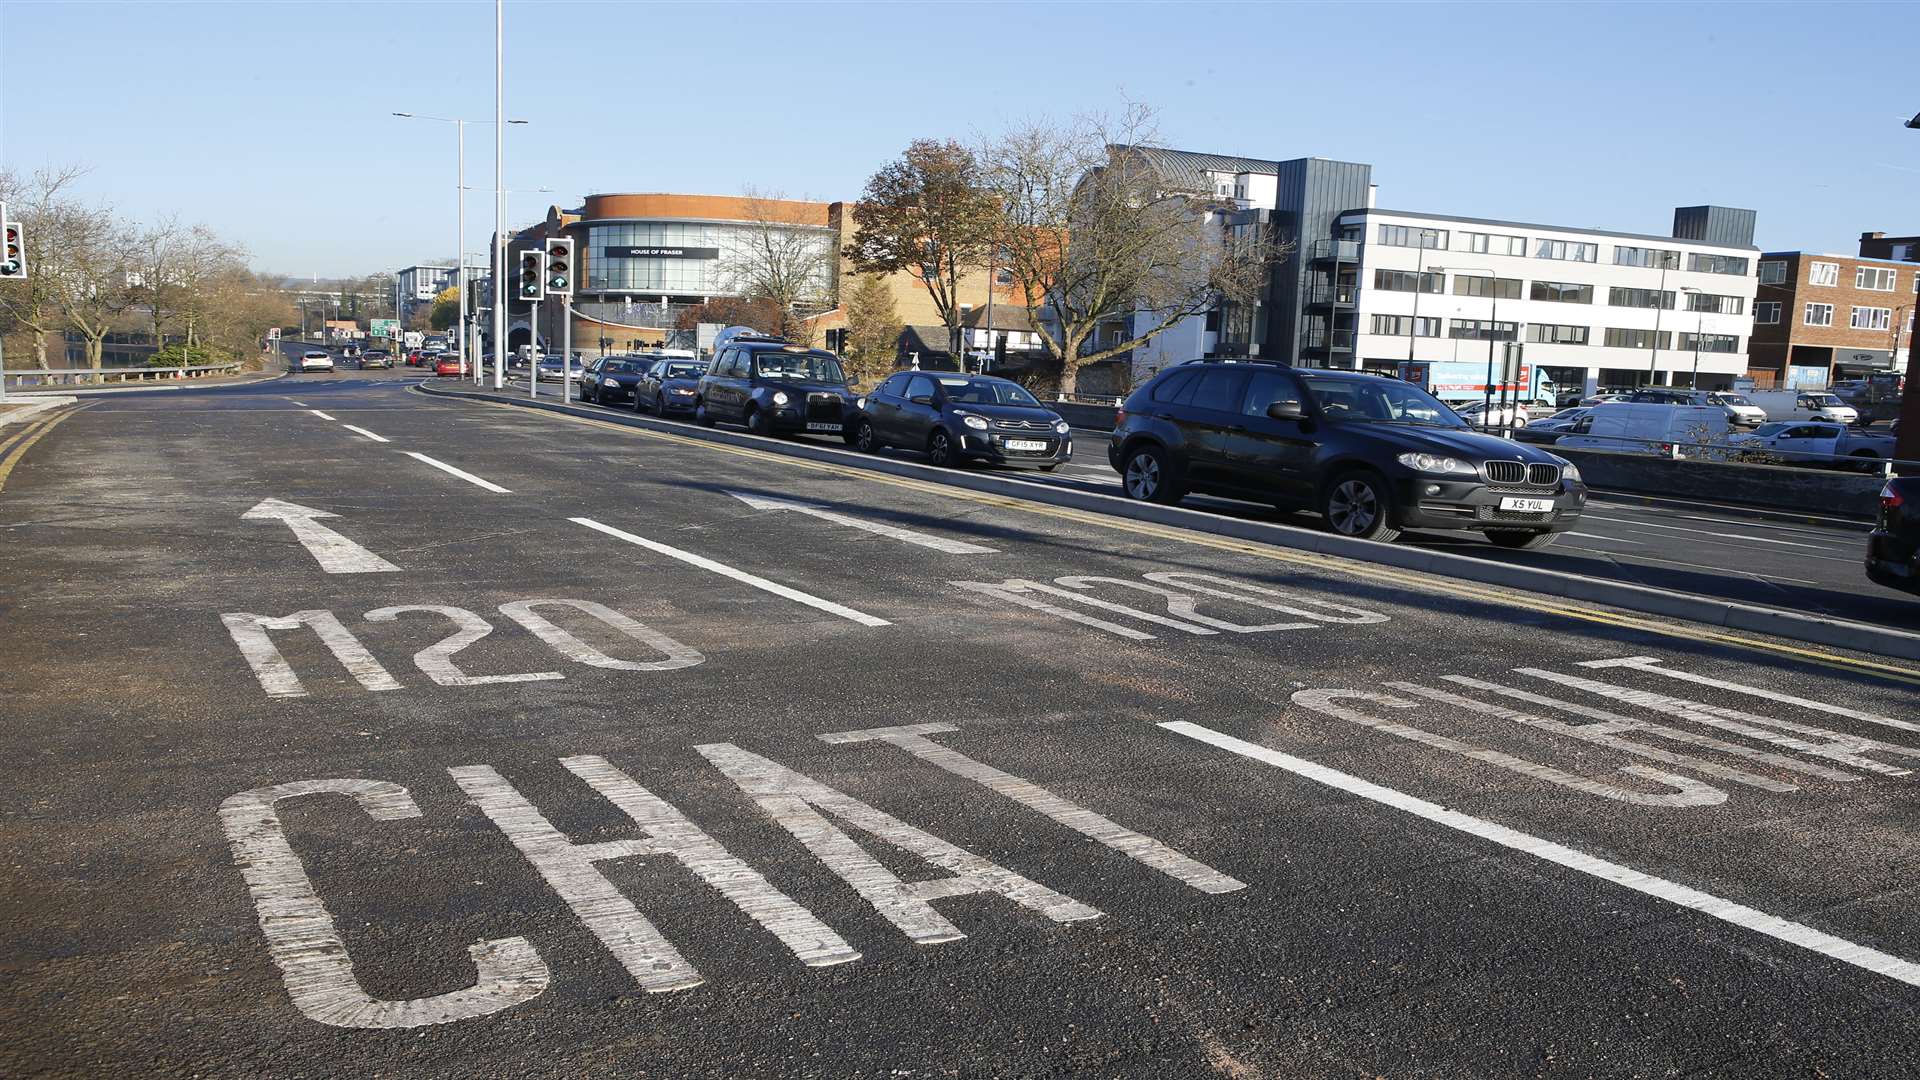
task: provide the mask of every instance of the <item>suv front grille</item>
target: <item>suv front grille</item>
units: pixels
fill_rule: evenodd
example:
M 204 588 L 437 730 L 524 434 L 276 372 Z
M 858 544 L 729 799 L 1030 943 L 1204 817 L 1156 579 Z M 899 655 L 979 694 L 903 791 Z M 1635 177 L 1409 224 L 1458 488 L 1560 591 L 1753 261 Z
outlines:
M 1560 479 L 1560 466 L 1552 464 L 1533 463 L 1528 466 L 1527 480 L 1529 484 L 1542 487 L 1557 486 Z
M 1517 461 L 1494 460 L 1485 462 L 1483 466 L 1483 474 L 1489 483 L 1496 486 L 1555 488 L 1559 485 L 1561 470 L 1559 465 L 1547 463 L 1528 463 Z
M 1487 461 L 1482 468 L 1488 481 L 1495 484 L 1504 484 L 1515 485 L 1524 483 L 1527 471 L 1523 463 L 1515 461 Z

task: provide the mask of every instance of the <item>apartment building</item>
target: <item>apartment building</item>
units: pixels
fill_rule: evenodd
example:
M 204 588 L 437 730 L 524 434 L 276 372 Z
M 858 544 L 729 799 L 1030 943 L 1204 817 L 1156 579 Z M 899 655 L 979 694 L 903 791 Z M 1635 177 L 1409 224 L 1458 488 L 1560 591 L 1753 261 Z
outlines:
M 1905 261 L 1796 251 L 1763 253 L 1759 257 L 1750 373 L 1758 387 L 1812 388 L 1881 371 L 1906 370 L 1916 300 L 1920 300 L 1920 269 Z

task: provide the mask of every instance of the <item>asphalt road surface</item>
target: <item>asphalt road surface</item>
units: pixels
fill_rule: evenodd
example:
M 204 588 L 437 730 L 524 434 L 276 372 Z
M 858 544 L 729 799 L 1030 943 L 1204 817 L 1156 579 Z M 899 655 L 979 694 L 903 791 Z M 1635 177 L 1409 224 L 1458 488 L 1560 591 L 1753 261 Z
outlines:
M 0 807 L 4 807 L 0 1076 L 1013 1077 L 1913 1076 L 1920 1067 L 1920 850 L 1915 844 L 1920 672 L 1895 664 L 836 467 L 497 405 L 430 399 L 406 387 L 418 373 L 341 371 L 234 388 L 98 399 L 41 431 L 0 489 Z

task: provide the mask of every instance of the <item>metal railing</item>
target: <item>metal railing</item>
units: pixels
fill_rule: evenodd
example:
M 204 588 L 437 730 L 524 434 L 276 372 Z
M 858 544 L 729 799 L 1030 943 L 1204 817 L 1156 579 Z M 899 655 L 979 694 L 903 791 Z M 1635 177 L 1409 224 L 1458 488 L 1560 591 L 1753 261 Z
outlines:
M 1352 305 L 1357 303 L 1360 290 L 1359 284 L 1341 284 L 1316 286 L 1309 290 L 1308 303 L 1317 304 Z
M 1302 347 L 1313 349 L 1326 348 L 1349 351 L 1354 350 L 1356 331 L 1351 329 L 1335 329 L 1330 331 L 1318 328 L 1307 330 L 1302 340 Z
M 224 364 L 177 367 L 147 367 L 9 370 L 1 374 L 10 389 L 31 387 L 156 381 L 190 379 L 239 373 L 243 363 L 236 361 Z
M 1359 262 L 1361 257 L 1363 242 L 1356 240 L 1317 240 L 1312 246 L 1309 257 L 1314 260 L 1336 260 L 1342 262 Z

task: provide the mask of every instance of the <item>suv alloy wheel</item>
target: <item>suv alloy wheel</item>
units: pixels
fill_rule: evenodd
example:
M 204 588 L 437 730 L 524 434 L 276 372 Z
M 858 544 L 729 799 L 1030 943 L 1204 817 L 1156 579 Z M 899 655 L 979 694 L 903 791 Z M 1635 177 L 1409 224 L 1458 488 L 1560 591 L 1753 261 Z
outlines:
M 1140 501 L 1170 504 L 1178 502 L 1181 495 L 1170 474 L 1170 468 L 1165 452 L 1159 447 L 1150 443 L 1143 443 L 1131 449 L 1123 470 L 1123 487 L 1130 498 Z
M 1400 530 L 1392 525 L 1392 503 L 1386 484 L 1376 473 L 1354 471 L 1338 475 L 1327 488 L 1322 500 L 1322 512 L 1330 528 L 1338 534 L 1354 538 L 1390 542 L 1399 535 Z

